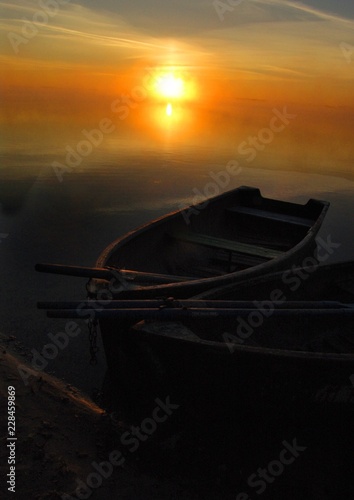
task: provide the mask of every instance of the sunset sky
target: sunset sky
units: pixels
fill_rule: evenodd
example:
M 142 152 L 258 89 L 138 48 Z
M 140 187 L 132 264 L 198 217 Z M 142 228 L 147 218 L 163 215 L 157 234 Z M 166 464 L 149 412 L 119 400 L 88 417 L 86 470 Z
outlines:
M 223 145 L 235 142 L 235 134 L 245 135 L 268 124 L 274 105 L 281 109 L 285 106 L 298 117 L 294 126 L 277 141 L 278 152 L 296 151 L 300 142 L 310 162 L 335 164 L 341 158 L 346 171 L 353 162 L 352 130 L 354 123 L 354 3 L 350 0 L 338 2 L 333 0 L 300 2 L 289 0 L 175 0 L 129 0 L 77 1 L 59 0 L 15 1 L 11 3 L 0 2 L 2 42 L 0 48 L 2 103 L 1 123 L 12 137 L 20 123 L 31 145 L 38 140 L 38 151 L 47 142 L 49 151 L 54 139 L 59 149 L 73 139 L 63 135 L 76 122 L 76 136 L 80 127 L 96 126 L 99 120 L 107 117 L 114 122 L 121 137 L 125 134 L 135 151 L 139 140 L 164 140 L 173 122 L 179 126 L 179 133 L 173 138 L 214 142 Z M 61 124 L 64 131 L 60 136 L 49 123 Z M 27 127 L 35 121 L 37 127 Z
M 105 97 L 111 99 L 142 85 L 149 69 L 157 72 L 172 71 L 186 83 L 184 98 L 192 100 L 202 107 L 227 105 L 237 99 L 274 99 L 335 106 L 354 105 L 354 5 L 353 1 L 315 0 L 304 2 L 272 0 L 215 1 L 197 0 L 192 1 L 138 0 L 69 1 L 65 0 L 20 1 L 16 0 L 11 3 L 0 2 L 2 42 L 1 47 L 1 83 L 7 104 L 19 99 L 26 105 L 43 100 L 50 109 L 55 108 L 55 102 L 77 103 L 85 99 L 98 102 Z M 44 5 L 49 12 L 43 15 Z M 153 98 L 153 92 L 147 96 Z

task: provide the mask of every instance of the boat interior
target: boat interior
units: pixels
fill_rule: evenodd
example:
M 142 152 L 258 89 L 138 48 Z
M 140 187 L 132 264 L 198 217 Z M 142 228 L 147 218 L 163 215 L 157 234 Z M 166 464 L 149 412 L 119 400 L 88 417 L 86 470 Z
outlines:
M 307 204 L 302 205 L 263 198 L 258 189 L 246 188 L 234 191 L 209 202 L 206 206 L 187 209 L 192 212 L 180 212 L 159 220 L 132 233 L 130 237 L 121 241 L 110 255 L 106 265 L 123 269 L 131 269 L 153 273 L 168 274 L 194 279 L 217 276 L 238 271 L 264 263 L 282 256 L 303 240 L 322 212 L 323 203 L 311 199 Z

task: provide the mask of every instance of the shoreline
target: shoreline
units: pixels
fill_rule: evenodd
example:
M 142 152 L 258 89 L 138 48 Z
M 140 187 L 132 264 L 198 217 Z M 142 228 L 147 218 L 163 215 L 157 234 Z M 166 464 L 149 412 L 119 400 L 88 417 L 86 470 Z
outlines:
M 352 498 L 354 487 L 350 471 L 354 464 L 352 445 L 354 434 L 352 423 L 353 406 L 324 404 L 313 414 L 306 408 L 299 408 L 296 415 L 280 405 L 275 415 L 264 416 L 260 407 L 257 414 L 250 408 L 240 408 L 234 420 L 227 414 L 224 422 L 211 422 L 201 433 L 199 427 L 203 427 L 203 415 L 198 416 L 197 424 L 184 426 L 176 432 L 166 432 L 162 422 L 163 439 L 143 436 L 137 448 L 125 446 L 141 429 L 145 430 L 152 419 L 148 417 L 135 429 L 120 421 L 116 415 L 107 413 L 76 388 L 44 372 L 25 385 L 17 369 L 28 362 L 9 348 L 2 339 L 0 343 L 0 394 L 1 430 L 0 469 L 2 479 L 11 472 L 8 460 L 13 451 L 6 446 L 8 433 L 6 418 L 9 387 L 15 388 L 16 441 L 11 441 L 15 455 L 15 497 L 21 500 L 76 500 L 82 498 L 102 500 L 117 498 L 124 500 L 221 500 L 252 500 L 259 495 L 255 488 L 256 483 L 267 490 L 261 497 L 276 500 L 321 499 Z M 260 465 L 271 471 L 270 480 L 259 479 Z M 2 498 L 14 498 L 6 491 L 5 484 L 1 487 Z M 296 460 L 289 460 L 292 449 Z M 278 466 L 282 471 L 280 477 L 276 476 Z M 161 406 L 157 417 L 162 420 Z

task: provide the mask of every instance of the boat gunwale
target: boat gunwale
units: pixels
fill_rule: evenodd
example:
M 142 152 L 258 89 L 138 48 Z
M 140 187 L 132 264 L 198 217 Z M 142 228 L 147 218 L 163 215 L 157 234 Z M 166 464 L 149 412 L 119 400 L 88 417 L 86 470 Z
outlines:
M 354 272 L 354 260 L 348 260 L 327 264 L 321 264 L 320 261 L 312 266 L 302 266 L 294 264 L 292 268 L 284 269 L 278 271 L 272 272 L 241 281 L 237 283 L 237 287 L 252 287 L 270 284 L 271 281 L 275 283 L 280 280 L 283 281 L 284 273 L 294 273 L 299 272 L 308 274 L 310 276 L 317 275 L 317 277 L 326 276 L 330 271 L 336 278 L 339 272 L 347 273 L 348 268 L 353 269 Z M 233 291 L 232 290 L 233 282 L 226 285 L 221 285 L 212 289 L 209 289 L 192 297 L 195 300 L 217 300 L 220 295 L 222 296 Z M 347 274 L 345 274 L 344 282 L 347 278 Z
M 353 364 L 354 360 L 354 353 L 340 353 L 303 351 L 291 349 L 285 349 L 266 347 L 245 345 L 229 342 L 224 342 L 209 340 L 184 337 L 180 337 L 164 335 L 154 332 L 148 330 L 144 330 L 142 324 L 144 320 L 133 326 L 134 333 L 144 338 L 150 337 L 154 337 L 167 343 L 171 342 L 181 344 L 193 344 L 204 349 L 210 348 L 214 351 L 222 352 L 225 351 L 230 357 L 245 354 L 252 354 L 257 355 L 263 358 L 287 358 L 291 360 L 317 361 L 325 363 L 329 361 L 339 361 L 345 364 Z M 230 351 L 230 346 L 232 346 L 233 352 Z
M 303 207 L 314 202 L 320 204 L 322 207 L 319 215 L 312 226 L 310 226 L 306 234 L 297 244 L 280 256 L 274 258 L 266 262 L 253 266 L 241 271 L 235 271 L 224 275 L 188 280 L 178 283 L 172 283 L 156 285 L 142 286 L 136 286 L 135 291 L 147 291 L 156 290 L 156 292 L 162 291 L 177 290 L 191 287 L 192 288 L 202 284 L 212 287 L 214 283 L 226 284 L 231 283 L 236 276 L 241 276 L 247 279 L 248 274 L 253 276 L 257 267 L 257 274 L 263 274 L 267 273 L 267 268 L 272 269 L 276 263 L 281 266 L 283 262 L 289 261 L 295 255 L 305 248 L 318 232 L 322 224 L 330 205 L 327 201 L 310 198 L 306 203 L 297 205 Z M 96 267 L 114 268 L 114 266 L 107 265 L 107 261 L 114 253 L 127 244 L 134 238 L 164 223 L 169 219 L 173 219 L 178 217 L 183 212 L 190 209 L 198 210 L 198 206 L 203 206 L 205 202 L 199 204 L 188 206 L 182 209 L 175 210 L 156 219 L 145 223 L 113 241 L 103 250 L 96 261 Z M 273 201 L 280 201 L 286 204 L 294 204 L 291 202 L 263 197 L 259 189 L 248 186 L 242 186 L 225 192 L 218 196 L 209 199 L 208 201 L 214 203 L 229 196 L 233 193 L 243 189 L 257 190 L 262 199 Z

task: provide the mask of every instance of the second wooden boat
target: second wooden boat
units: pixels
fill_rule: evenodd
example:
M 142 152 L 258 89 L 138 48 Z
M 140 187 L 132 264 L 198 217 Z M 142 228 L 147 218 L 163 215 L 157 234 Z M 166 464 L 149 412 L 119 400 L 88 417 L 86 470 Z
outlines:
M 96 318 L 99 322 L 108 368 L 108 375 L 105 391 L 112 407 L 124 410 L 138 420 L 150 411 L 156 397 L 171 395 L 188 410 L 207 411 L 238 405 L 268 406 L 273 411 L 279 405 L 295 404 L 299 408 L 310 402 L 316 406 L 333 402 L 354 408 L 354 261 L 318 266 L 296 267 L 243 282 L 236 287 L 220 287 L 204 293 L 204 299 L 194 298 L 183 300 L 164 299 L 144 300 L 120 300 L 39 303 L 39 308 L 48 309 L 48 316 L 62 318 Z
M 224 294 L 218 289 L 219 297 L 224 301 L 201 300 L 177 301 L 177 305 L 162 303 L 161 319 L 147 320 L 137 323 L 133 329 L 119 329 L 119 317 L 107 317 L 100 319 L 101 331 L 106 353 L 111 384 L 110 395 L 114 406 L 134 409 L 139 414 L 140 408 L 148 407 L 159 393 L 173 394 L 176 401 L 181 401 L 187 409 L 201 406 L 204 411 L 222 411 L 219 405 L 234 405 L 234 409 L 243 404 L 276 409 L 278 405 L 292 404 L 301 409 L 305 403 L 320 408 L 322 404 L 337 403 L 354 409 L 354 261 L 314 267 L 294 268 L 245 282 L 232 292 L 226 287 Z M 195 315 L 182 312 L 195 307 L 199 308 Z M 173 311 L 182 311 L 180 319 L 177 312 L 173 321 Z M 170 320 L 163 320 L 163 314 L 167 318 L 171 310 Z M 220 307 L 224 312 L 218 314 L 216 307 Z M 109 308 L 119 307 L 111 303 Z

